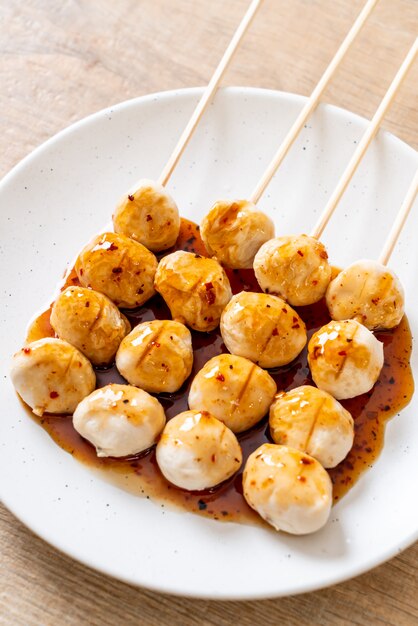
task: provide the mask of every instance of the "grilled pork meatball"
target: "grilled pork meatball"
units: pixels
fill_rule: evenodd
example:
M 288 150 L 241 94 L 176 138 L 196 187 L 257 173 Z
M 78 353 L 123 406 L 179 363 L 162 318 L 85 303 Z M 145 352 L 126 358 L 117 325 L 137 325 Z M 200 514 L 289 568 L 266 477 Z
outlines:
M 113 223 L 115 232 L 120 233 L 137 241 L 153 252 L 165 250 L 173 246 L 179 234 L 180 224 L 180 219 L 177 205 L 161 184 L 151 180 L 144 179 L 139 181 L 135 189 L 121 198 L 113 216 Z
M 371 330 L 378 329 L 388 329 L 398 326 L 404 314 L 404 290 L 398 278 L 393 271 L 376 261 L 368 260 L 361 260 L 351 265 L 342 271 L 330 282 L 326 295 L 326 301 L 331 316 L 333 320 L 355 319 Z
M 242 453 L 238 441 L 230 429 L 206 411 L 185 411 L 168 421 L 157 445 L 156 454 L 157 462 L 162 473 L 170 482 L 179 487 L 187 490 L 198 491 L 213 487 L 229 478 L 238 471 L 242 462 Z
M 141 244 L 121 234 L 105 233 L 95 237 L 81 252 L 76 262 L 75 267 L 78 278 L 82 286 L 89 287 L 106 295 L 120 308 L 134 308 L 143 304 L 155 293 L 153 285 L 154 278 L 157 267 L 157 260 L 154 255 Z
M 220 325 L 222 337 L 229 351 L 233 354 L 247 358 L 264 368 L 273 368 L 287 364 L 297 357 L 304 347 L 307 340 L 305 324 L 299 316 L 284 300 L 272 295 L 244 291 L 233 296 L 229 303 L 223 311 Z
M 267 412 L 272 402 L 277 389 L 276 384 L 268 373 L 247 359 L 229 354 L 221 354 L 210 359 L 198 373 L 192 382 L 188 401 L 190 409 L 209 411 L 215 417 L 226 424 L 233 432 L 238 433 L 249 429 L 262 419 Z
M 72 344 L 78 349 L 95 365 L 106 365 L 112 362 L 122 340 L 130 330 L 130 325 L 126 317 L 122 315 L 112 301 L 101 293 L 93 290 L 75 286 L 66 288 L 57 298 L 52 308 L 50 321 L 53 328 L 58 337 Z
M 173 319 L 177 320 L 198 331 L 210 331 L 218 327 L 221 314 L 232 295 L 229 281 L 223 269 L 216 260 L 203 257 L 199 255 L 183 251 L 178 251 L 164 257 L 160 262 L 155 277 L 155 288 L 163 297 L 170 309 Z
M 313 457 L 325 468 L 333 468 L 344 459 L 352 447 L 354 438 L 354 422 L 350 413 L 336 400 L 326 392 L 315 387 L 305 385 L 279 394 L 270 408 L 269 422 L 271 435 L 275 443 L 286 445 L 304 452 Z
M 210 256 L 215 256 L 222 265 L 229 268 L 251 268 L 256 253 L 263 244 L 274 236 L 274 225 L 270 218 L 262 212 L 258 210 L 254 204 L 245 200 L 235 201 L 218 201 L 204 218 L 201 224 L 200 232 L 206 248 Z
M 189 376 L 191 372 L 193 361 L 192 341 L 190 331 L 181 323 L 169 320 L 152 320 L 138 325 L 125 337 L 120 346 L 116 356 L 116 364 L 119 371 L 128 382 L 149 392 L 156 393 L 177 391 Z
M 95 391 L 81 401 L 78 405 L 73 416 L 73 424 L 76 431 L 96 448 L 97 457 L 121 457 L 135 455 L 151 447 L 156 441 L 166 422 L 164 411 L 159 401 L 141 389 L 128 385 L 110 384 Z
M 328 262 L 328 256 L 323 244 L 316 239 L 305 235 L 280 237 L 270 240 L 261 247 L 254 260 L 254 269 L 257 280 L 264 292 L 274 294 L 282 298 L 294 306 L 302 306 L 312 304 L 320 300 L 324 296 L 331 278 L 331 268 Z
M 313 335 L 308 345 L 308 360 L 314 382 L 321 389 L 328 392 L 337 399 L 344 399 L 357 396 L 369 391 L 377 381 L 384 362 L 383 346 L 366 327 L 354 320 L 346 320 L 339 322 L 333 321 L 324 326 Z
M 82 399 L 92 392 L 95 387 L 96 379 L 92 366 L 85 356 L 73 346 L 63 340 L 47 337 L 28 344 L 13 356 L 11 371 L 11 378 L 17 392 L 26 404 L 30 406 L 36 415 L 41 416 L 46 412 L 56 414 L 71 414 Z
M 276 529 L 297 535 L 312 533 L 323 527 L 329 518 L 332 502 L 332 484 L 328 473 L 315 459 L 293 448 L 272 444 L 264 444 L 250 455 L 245 466 L 243 477 L 244 496 L 248 504 L 264 519 Z

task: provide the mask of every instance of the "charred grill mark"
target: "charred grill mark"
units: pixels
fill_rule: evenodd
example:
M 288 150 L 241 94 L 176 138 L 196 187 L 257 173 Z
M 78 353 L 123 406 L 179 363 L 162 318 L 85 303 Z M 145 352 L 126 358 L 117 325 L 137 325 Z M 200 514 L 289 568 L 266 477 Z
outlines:
M 313 418 L 304 446 L 304 450 L 307 451 L 308 446 L 316 425 L 318 419 L 322 409 L 325 403 L 326 399 L 324 398 L 318 407 Z
M 249 385 L 251 379 L 256 368 L 256 364 L 252 364 L 248 372 L 247 377 L 242 386 L 239 393 L 237 398 L 237 402 L 233 404 L 233 406 L 232 410 L 230 414 L 232 416 L 239 405 Z
M 151 351 L 155 348 L 160 346 L 158 341 L 166 325 L 163 323 L 160 328 L 156 333 L 152 334 L 147 342 L 143 348 L 143 350 L 135 366 L 136 369 L 141 365 L 145 358 L 149 353 Z

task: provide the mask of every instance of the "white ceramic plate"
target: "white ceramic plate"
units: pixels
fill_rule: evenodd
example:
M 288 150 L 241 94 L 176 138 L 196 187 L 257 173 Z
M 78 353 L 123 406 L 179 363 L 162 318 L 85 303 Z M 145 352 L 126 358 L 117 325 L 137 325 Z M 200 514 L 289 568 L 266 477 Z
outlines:
M 46 433 L 24 413 L 7 376 L 10 355 L 21 345 L 29 318 L 49 300 L 66 266 L 85 242 L 108 222 L 117 198 L 139 177 L 156 178 L 202 91 L 195 89 L 153 95 L 128 102 L 98 113 L 70 127 L 33 152 L 6 177 L 0 187 L 0 310 L 2 330 L 0 475 L 2 499 L 12 512 L 42 538 L 79 561 L 127 582 L 165 592 L 210 598 L 262 598 L 304 592 L 342 581 L 385 561 L 412 543 L 418 537 L 418 501 L 414 495 L 417 477 L 418 439 L 418 398 L 387 426 L 385 448 L 377 463 L 333 510 L 328 526 L 313 536 L 293 537 L 256 527 L 216 522 L 190 514 L 171 511 L 122 491 L 106 483 L 55 445 Z M 257 89 L 229 88 L 219 93 L 187 150 L 169 186 L 184 216 L 198 221 L 216 198 L 248 196 L 304 101 L 303 97 Z M 283 234 L 309 232 L 364 130 L 366 120 L 331 106 L 321 106 L 309 122 L 261 202 Z M 343 265 L 358 258 L 376 256 L 418 163 L 417 153 L 394 136 L 379 133 L 324 237 L 333 263 Z M 416 289 L 418 211 L 414 211 L 391 262 L 406 287 L 408 315 L 413 332 L 418 328 Z M 415 374 L 418 368 L 416 351 L 412 359 Z

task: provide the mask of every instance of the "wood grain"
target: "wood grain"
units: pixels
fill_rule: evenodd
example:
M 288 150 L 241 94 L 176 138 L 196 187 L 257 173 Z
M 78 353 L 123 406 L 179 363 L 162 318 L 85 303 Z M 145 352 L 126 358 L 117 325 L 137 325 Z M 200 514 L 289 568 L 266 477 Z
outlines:
M 0 0 L 0 131 L 2 139 L 0 158 L 1 176 L 38 144 L 72 122 L 108 105 L 153 91 L 205 84 L 247 6 L 247 0 L 77 0 L 26 0 Z M 229 624 L 304 625 L 389 624 L 395 626 L 411 626 L 418 622 L 418 544 L 386 564 L 354 580 L 323 591 L 297 597 L 259 602 L 210 602 L 168 597 L 134 588 L 112 580 L 65 557 L 34 536 L 4 508 L 0 508 L 0 624 L 18 626 L 79 625 L 224 625 Z M 253 85 L 309 94 L 362 6 L 363 0 L 266 0 L 224 82 L 231 84 Z M 418 0 L 382 0 L 326 93 L 325 99 L 370 118 L 418 31 Z M 418 67 L 414 67 L 383 126 L 418 149 Z

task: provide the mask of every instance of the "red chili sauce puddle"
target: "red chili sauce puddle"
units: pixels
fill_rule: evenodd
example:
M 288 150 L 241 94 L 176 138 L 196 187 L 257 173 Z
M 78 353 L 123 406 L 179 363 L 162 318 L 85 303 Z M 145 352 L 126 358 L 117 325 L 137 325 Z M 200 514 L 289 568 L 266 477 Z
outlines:
M 238 436 L 243 452 L 243 465 L 240 472 L 229 480 L 214 488 L 201 492 L 187 492 L 168 483 L 161 474 L 155 461 L 155 447 L 131 459 L 98 458 L 93 447 L 74 430 L 71 416 L 56 416 L 48 415 L 38 418 L 31 413 L 32 417 L 45 429 L 57 444 L 80 461 L 101 471 L 106 479 L 132 493 L 155 500 L 162 506 L 169 504 L 216 519 L 248 523 L 261 523 L 260 517 L 246 504 L 242 494 L 242 472 L 246 459 L 252 451 L 265 442 L 271 442 L 267 416 L 254 428 Z M 409 361 L 412 347 L 412 338 L 407 320 L 406 316 L 395 330 L 376 333 L 376 337 L 384 343 L 385 361 L 379 380 L 369 393 L 341 402 L 355 419 L 355 438 L 353 447 L 346 459 L 329 472 L 333 483 L 334 503 L 341 499 L 378 457 L 383 445 L 385 422 L 408 404 L 413 394 L 414 385 Z M 188 408 L 187 399 L 190 385 L 195 375 L 211 357 L 227 351 L 218 329 L 210 333 L 193 332 L 194 364 L 192 374 L 177 393 L 157 395 L 169 419 Z M 306 347 L 296 360 L 284 367 L 270 370 L 279 390 L 288 390 L 301 385 L 312 383 L 307 362 Z M 152 319 L 171 319 L 169 310 L 160 295 L 156 295 L 143 306 L 135 310 L 124 311 L 133 326 Z M 179 237 L 172 251 L 179 249 L 207 255 L 197 225 L 183 218 Z M 325 303 L 321 302 L 297 309 L 307 326 L 309 336 L 330 319 Z M 252 270 L 227 270 L 233 293 L 244 290 L 261 291 Z M 46 336 L 55 336 L 49 323 L 50 309 L 38 317 L 29 330 L 27 340 L 31 341 Z M 126 383 L 114 365 L 106 370 L 96 368 L 97 388 L 112 383 Z M 66 280 L 66 286 L 79 283 L 73 270 Z

